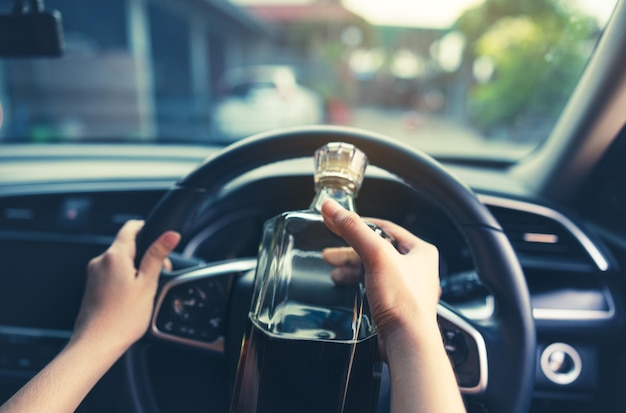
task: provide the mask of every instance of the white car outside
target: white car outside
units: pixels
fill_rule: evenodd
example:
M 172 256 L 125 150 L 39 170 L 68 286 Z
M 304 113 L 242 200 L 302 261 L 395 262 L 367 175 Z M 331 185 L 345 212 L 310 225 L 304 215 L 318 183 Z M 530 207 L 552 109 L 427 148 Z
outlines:
M 220 82 L 220 90 L 221 96 L 213 108 L 212 119 L 213 134 L 216 140 L 224 142 L 232 142 L 262 132 L 278 128 L 319 123 L 323 122 L 324 117 L 323 102 L 313 91 L 298 84 L 292 69 L 286 66 L 254 66 L 235 69 L 226 73 Z

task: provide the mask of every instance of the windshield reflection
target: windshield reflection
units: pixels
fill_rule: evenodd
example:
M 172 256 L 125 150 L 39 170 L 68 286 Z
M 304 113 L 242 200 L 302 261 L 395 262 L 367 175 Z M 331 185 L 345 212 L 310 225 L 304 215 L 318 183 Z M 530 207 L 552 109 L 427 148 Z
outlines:
M 178 1 L 173 3 L 133 0 L 46 0 L 46 7 L 62 12 L 66 46 L 63 59 L 5 59 L 0 62 L 0 105 L 3 113 L 0 140 L 37 142 L 72 141 L 188 142 L 223 145 L 268 129 L 324 123 L 359 127 L 389 135 L 438 156 L 517 158 L 545 140 L 576 84 L 614 5 L 614 1 L 510 0 L 448 0 L 437 3 L 405 2 L 392 7 L 388 2 L 344 1 L 296 1 L 246 0 L 211 2 Z M 0 1 L 3 13 L 10 9 L 11 1 Z

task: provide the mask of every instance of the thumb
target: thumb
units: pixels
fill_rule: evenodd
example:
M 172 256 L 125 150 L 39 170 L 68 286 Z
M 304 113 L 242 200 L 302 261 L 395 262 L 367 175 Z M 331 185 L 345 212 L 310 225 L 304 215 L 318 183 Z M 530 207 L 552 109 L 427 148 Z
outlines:
M 369 260 L 377 255 L 381 248 L 387 248 L 391 245 L 373 231 L 356 213 L 348 211 L 340 205 L 335 200 L 327 200 L 322 206 L 321 210 L 325 223 L 329 229 L 337 235 L 343 238 L 347 243 L 351 245 L 360 257 L 364 264 L 367 265 Z
M 164 264 L 164 261 L 177 245 L 180 240 L 181 236 L 179 233 L 172 231 L 167 231 L 151 244 L 141 260 L 138 276 L 150 276 L 148 277 L 158 276 Z

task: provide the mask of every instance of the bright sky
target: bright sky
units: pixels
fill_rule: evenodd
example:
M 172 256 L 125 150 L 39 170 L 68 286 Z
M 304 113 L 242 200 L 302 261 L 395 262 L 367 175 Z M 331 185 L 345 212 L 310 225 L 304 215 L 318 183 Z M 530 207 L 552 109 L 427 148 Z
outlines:
M 342 0 L 343 4 L 348 8 L 364 17 L 373 24 L 443 28 L 449 27 L 460 15 L 463 11 L 478 4 L 480 4 L 485 0 Z M 570 0 L 572 4 L 576 3 L 580 9 L 591 15 L 595 15 L 601 24 L 605 23 L 613 10 L 616 0 Z
M 343 4 L 352 11 L 362 16 L 373 24 L 384 25 L 442 28 L 449 27 L 465 9 L 481 3 L 485 0 L 342 0 Z M 566 0 L 577 4 L 585 12 L 598 17 L 600 24 L 604 24 L 614 8 L 615 0 Z M 292 4 L 296 3 L 305 4 L 315 2 L 312 0 L 231 0 L 236 4 Z
M 351 10 L 362 16 L 372 23 L 382 25 L 433 27 L 449 27 L 459 16 L 466 9 L 482 2 L 482 0 L 363 0 L 343 0 L 344 5 Z

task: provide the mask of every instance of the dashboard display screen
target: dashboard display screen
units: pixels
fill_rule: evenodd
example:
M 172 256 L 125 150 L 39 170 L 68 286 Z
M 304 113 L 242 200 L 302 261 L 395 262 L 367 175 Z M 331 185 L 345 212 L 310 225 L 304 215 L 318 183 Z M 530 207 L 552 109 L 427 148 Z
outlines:
M 87 264 L 90 259 L 104 251 L 107 246 L 69 242 L 10 240 L 0 240 L 0 326 L 23 327 L 40 329 L 71 330 L 73 326 L 80 304 L 85 285 Z

